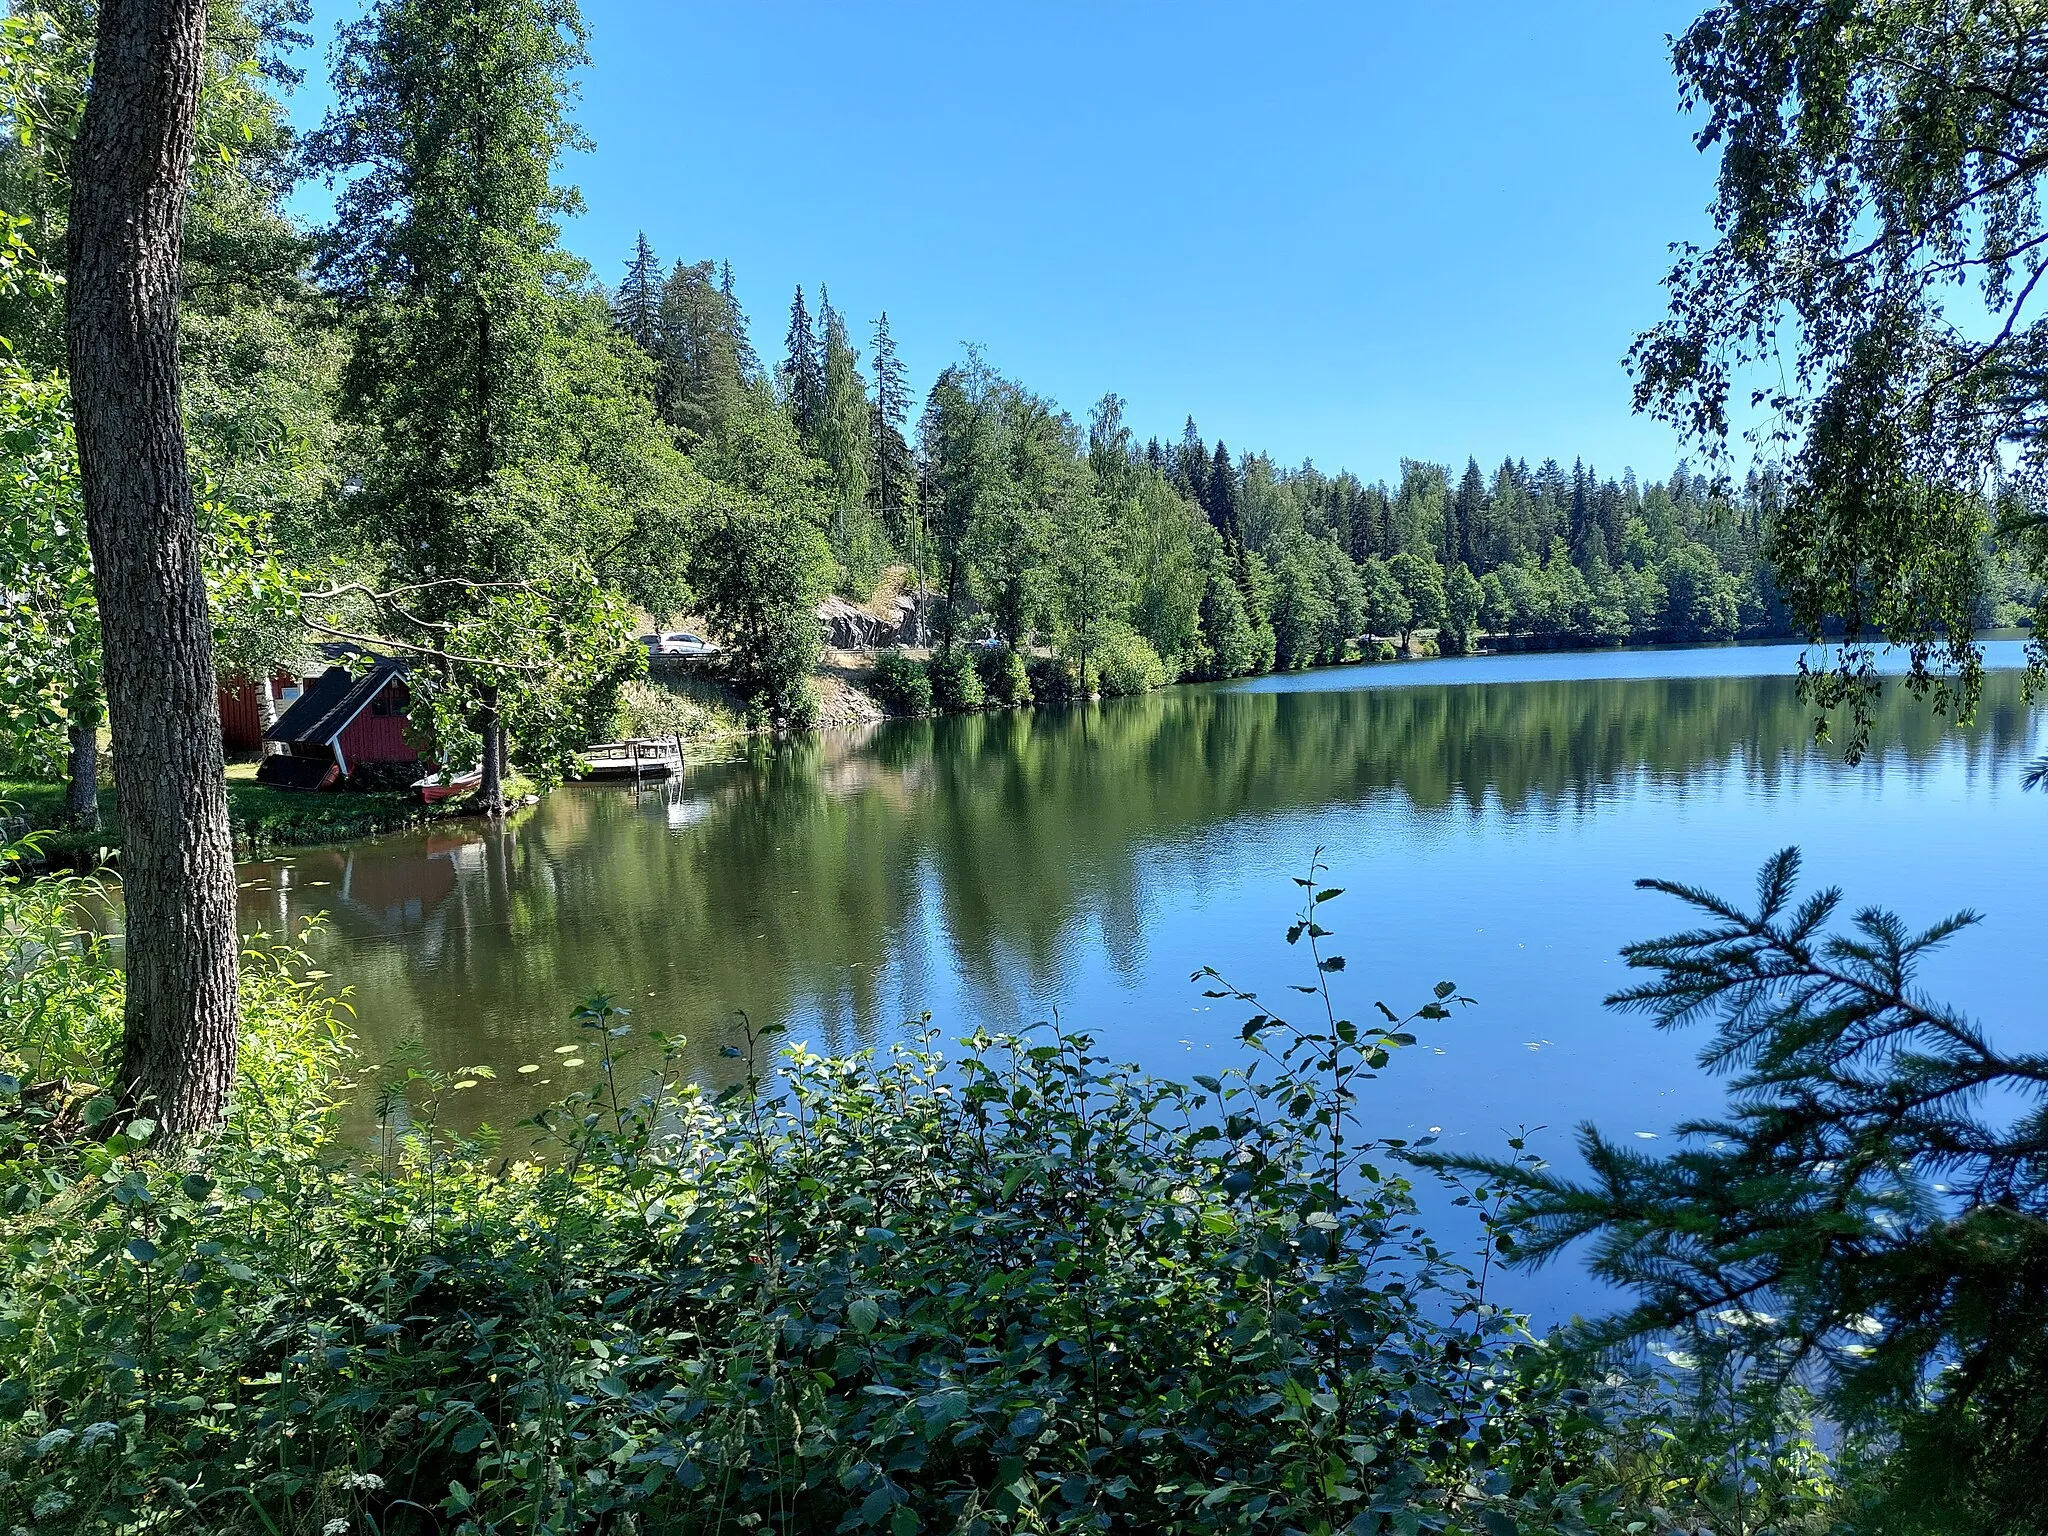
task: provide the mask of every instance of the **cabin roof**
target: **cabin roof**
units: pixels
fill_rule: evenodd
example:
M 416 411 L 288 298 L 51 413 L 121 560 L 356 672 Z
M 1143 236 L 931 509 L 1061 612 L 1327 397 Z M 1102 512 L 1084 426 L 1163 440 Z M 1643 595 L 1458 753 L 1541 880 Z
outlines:
M 372 700 L 406 670 L 402 662 L 378 658 L 367 671 L 357 676 L 344 666 L 332 666 L 308 684 L 301 695 L 264 734 L 266 740 L 322 746 L 331 745 Z

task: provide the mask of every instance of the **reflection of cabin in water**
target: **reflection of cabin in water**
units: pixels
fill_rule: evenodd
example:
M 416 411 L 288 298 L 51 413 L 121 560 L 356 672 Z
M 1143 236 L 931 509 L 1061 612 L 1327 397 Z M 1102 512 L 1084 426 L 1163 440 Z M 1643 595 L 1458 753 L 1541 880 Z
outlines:
M 295 697 L 289 679 L 271 678 L 274 699 L 291 701 L 274 723 L 255 740 L 247 728 L 256 709 L 253 684 L 241 683 L 232 698 L 223 690 L 223 731 L 227 746 L 249 749 L 259 740 L 281 744 L 284 754 L 264 757 L 257 774 L 260 782 L 295 788 L 325 788 L 376 764 L 413 764 L 420 755 L 406 737 L 410 699 L 404 663 L 385 658 L 370 658 L 366 669 L 357 671 L 340 664 L 297 684 Z

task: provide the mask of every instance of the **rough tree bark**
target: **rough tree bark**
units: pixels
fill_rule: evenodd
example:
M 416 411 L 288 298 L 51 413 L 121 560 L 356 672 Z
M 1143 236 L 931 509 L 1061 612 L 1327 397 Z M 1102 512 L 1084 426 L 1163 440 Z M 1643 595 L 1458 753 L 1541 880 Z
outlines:
M 91 90 L 74 153 L 67 292 L 67 335 L 77 441 L 104 646 L 104 675 L 124 836 L 121 870 L 126 914 L 127 995 L 119 1090 L 131 1102 L 147 1105 L 166 1134 L 185 1136 L 219 1120 L 234 1076 L 238 965 L 233 868 L 210 624 L 182 422 L 178 347 L 181 240 L 202 70 L 206 0 L 101 0 Z
M 89 704 L 74 700 L 68 729 L 69 750 L 66 813 L 70 827 L 83 832 L 98 832 L 101 828 L 98 798 L 98 756 L 97 733 L 101 712 L 96 698 Z

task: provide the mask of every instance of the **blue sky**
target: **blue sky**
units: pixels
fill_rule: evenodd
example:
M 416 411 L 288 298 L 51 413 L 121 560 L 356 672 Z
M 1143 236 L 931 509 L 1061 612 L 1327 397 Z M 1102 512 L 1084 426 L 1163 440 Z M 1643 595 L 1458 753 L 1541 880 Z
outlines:
M 1705 236 L 1713 172 L 1678 113 L 1665 40 L 1694 9 L 1668 0 L 1224 5 L 1126 0 L 882 4 L 584 0 L 592 57 L 577 115 L 596 148 L 563 166 L 589 204 L 566 238 L 610 282 L 642 229 L 664 259 L 730 258 L 763 356 L 779 353 L 792 287 L 826 284 L 860 340 L 885 308 L 918 392 L 971 341 L 1001 370 L 1077 413 L 1114 389 L 1140 434 L 1175 435 L 1190 412 L 1211 440 L 1391 479 L 1403 456 L 1494 465 L 1507 453 L 1664 475 L 1680 448 L 1668 428 L 1631 414 L 1623 356 L 1633 334 L 1658 318 L 1670 242 Z M 322 47 L 296 115 L 318 120 L 326 38 L 359 3 L 316 0 Z

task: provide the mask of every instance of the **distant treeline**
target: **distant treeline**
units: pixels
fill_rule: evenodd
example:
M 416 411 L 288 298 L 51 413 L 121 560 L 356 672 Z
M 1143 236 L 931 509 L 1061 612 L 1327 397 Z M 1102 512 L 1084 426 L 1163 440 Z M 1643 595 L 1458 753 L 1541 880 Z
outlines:
M 1178 441 L 1136 440 L 1114 394 L 1096 403 L 1083 425 L 1055 402 L 996 372 L 976 349 L 940 373 L 917 415 L 885 314 L 874 321 L 864 361 L 825 289 L 793 296 L 781 359 L 764 367 L 750 342 L 728 263 L 662 264 L 643 236 L 612 302 L 619 324 L 653 359 L 657 408 L 689 441 L 710 445 L 711 474 L 736 473 L 753 489 L 767 483 L 760 459 L 721 452 L 717 443 L 787 434 L 782 486 L 800 485 L 826 538 L 810 577 L 864 600 L 893 563 L 931 591 L 930 641 L 942 651 L 967 638 L 1018 650 L 1050 646 L 1092 684 L 1097 674 L 1121 691 L 1156 678 L 1227 676 L 1345 659 L 1367 635 L 1407 641 L 1420 629 L 1448 652 L 1475 645 L 1591 645 L 1787 634 L 1793 626 L 1768 568 L 1768 539 L 1783 498 L 1774 475 L 1754 472 L 1741 485 L 1715 484 L 1682 463 L 1662 482 L 1601 475 L 1580 461 L 1505 459 L 1491 472 L 1404 460 L 1396 485 L 1211 444 L 1189 418 Z M 2032 595 L 2001 569 L 1987 572 L 1985 624 L 2012 622 Z

